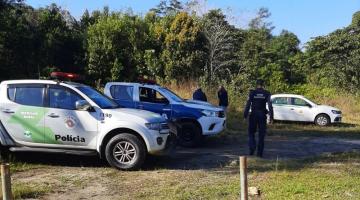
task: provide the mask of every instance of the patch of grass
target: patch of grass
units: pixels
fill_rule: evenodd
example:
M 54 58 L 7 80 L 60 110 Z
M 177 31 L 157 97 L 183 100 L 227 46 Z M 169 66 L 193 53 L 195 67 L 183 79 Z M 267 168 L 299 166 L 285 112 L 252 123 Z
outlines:
M 41 184 L 23 183 L 14 183 L 13 185 L 12 183 L 12 188 L 13 198 L 16 199 L 31 199 L 38 198 L 42 196 L 47 193 L 51 192 L 51 186 L 45 184 Z M 0 195 L 2 199 L 2 196 L 1 192 L 0 190 Z
M 360 152 L 351 152 L 349 153 L 326 154 L 312 158 L 285 160 L 270 160 L 254 158 L 249 158 L 249 186 L 257 186 L 262 192 L 261 198 L 270 200 L 287 199 L 360 199 Z M 112 191 L 118 191 L 119 199 L 163 199 L 174 200 L 197 199 L 238 199 L 240 190 L 238 166 L 231 165 L 213 170 L 164 170 L 132 172 L 121 172 L 113 171 L 106 174 L 112 180 Z
M 71 186 L 80 188 L 85 186 L 86 184 L 86 182 L 83 177 L 75 175 L 63 175 L 58 178 L 61 184 L 59 185 L 64 186 Z
M 210 171 L 200 170 L 160 170 L 158 171 L 141 172 L 136 174 L 129 172 L 123 172 L 116 175 L 112 173 L 109 174 L 114 182 L 112 186 L 114 190 L 118 190 L 120 199 L 164 199 L 173 200 L 177 199 L 181 200 L 190 199 L 238 199 L 238 186 L 229 184 L 229 181 L 236 182 L 237 177 L 230 174 L 226 175 Z
M 10 167 L 11 173 L 17 172 L 30 170 L 32 169 L 44 167 L 44 165 L 36 164 L 31 164 L 22 162 L 18 162 L 14 160 L 12 161 L 10 161 Z
M 282 123 L 277 122 L 269 127 L 269 135 L 283 136 L 292 137 L 334 137 L 354 139 L 360 139 L 360 125 L 352 125 L 342 124 L 325 127 L 321 127 L 314 125 L 310 124 Z
M 360 152 L 352 152 L 350 153 L 329 154 L 317 157 L 305 159 L 281 161 L 278 165 L 278 170 L 275 170 L 275 162 L 268 163 L 268 168 L 264 171 L 264 161 L 258 162 L 250 162 L 252 176 L 250 180 L 250 185 L 258 186 L 262 190 L 264 199 L 322 199 L 326 198 L 333 199 L 360 199 L 360 167 Z

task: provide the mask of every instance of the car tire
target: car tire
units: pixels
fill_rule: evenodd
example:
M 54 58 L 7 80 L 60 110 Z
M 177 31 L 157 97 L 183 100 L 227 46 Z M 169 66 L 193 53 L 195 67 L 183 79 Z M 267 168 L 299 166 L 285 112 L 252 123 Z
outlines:
M 177 133 L 178 135 L 178 143 L 180 146 L 187 147 L 195 147 L 199 146 L 202 139 L 201 128 L 196 124 L 192 122 L 181 122 L 179 125 Z
M 144 143 L 140 139 L 134 135 L 126 133 L 121 134 L 117 135 L 110 139 L 106 146 L 105 151 L 105 155 L 106 159 L 111 166 L 121 170 L 135 170 L 140 168 L 144 162 L 146 158 L 146 147 Z
M 328 126 L 330 123 L 330 117 L 328 115 L 324 114 L 320 114 L 316 116 L 315 120 L 315 124 L 319 126 Z

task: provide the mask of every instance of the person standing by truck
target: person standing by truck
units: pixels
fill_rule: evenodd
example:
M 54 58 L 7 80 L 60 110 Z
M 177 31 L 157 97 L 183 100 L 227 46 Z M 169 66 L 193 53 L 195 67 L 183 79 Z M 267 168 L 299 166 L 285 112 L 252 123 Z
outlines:
M 228 105 L 228 94 L 224 87 L 222 86 L 220 86 L 218 92 L 217 92 L 219 103 L 218 105 L 223 108 L 224 111 L 226 112 Z
M 195 91 L 194 90 L 193 96 L 193 100 L 203 101 L 207 102 L 207 98 L 206 95 L 202 90 L 200 86 L 199 85 Z
M 249 145 L 250 155 L 254 154 L 256 147 L 255 133 L 258 128 L 258 134 L 257 155 L 258 157 L 262 157 L 264 149 L 264 141 L 266 133 L 267 119 L 266 115 L 269 114 L 270 116 L 270 124 L 273 120 L 273 109 L 271 101 L 271 93 L 264 89 L 264 80 L 256 80 L 256 90 L 250 90 L 249 96 L 247 102 L 244 112 L 244 119 L 247 119 L 249 115 L 248 135 L 249 137 Z M 269 112 L 266 108 L 266 104 L 268 104 Z M 251 113 L 249 113 L 251 107 Z

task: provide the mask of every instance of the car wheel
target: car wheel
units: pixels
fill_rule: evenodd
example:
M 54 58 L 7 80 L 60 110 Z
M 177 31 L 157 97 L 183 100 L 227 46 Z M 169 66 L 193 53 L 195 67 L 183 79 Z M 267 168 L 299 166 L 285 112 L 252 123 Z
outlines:
M 106 159 L 111 166 L 123 170 L 132 170 L 139 169 L 145 161 L 146 155 L 146 147 L 141 140 L 134 135 L 125 133 L 114 136 L 107 144 L 105 150 L 105 155 Z
M 179 145 L 186 147 L 195 147 L 199 145 L 201 140 L 202 140 L 201 129 L 201 128 L 194 123 L 192 122 L 183 122 L 179 124 L 180 128 L 179 126 L 177 133 L 178 133 L 178 140 Z
M 330 124 L 330 119 L 328 115 L 324 114 L 318 114 L 320 115 L 316 116 L 315 120 L 315 124 L 321 126 L 326 126 Z

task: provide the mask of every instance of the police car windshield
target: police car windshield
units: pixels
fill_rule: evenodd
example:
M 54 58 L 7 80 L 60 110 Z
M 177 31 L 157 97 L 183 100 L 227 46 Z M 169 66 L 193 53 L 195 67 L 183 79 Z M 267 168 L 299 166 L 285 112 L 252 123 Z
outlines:
M 180 102 L 184 101 L 183 99 L 176 94 L 170 90 L 166 88 L 160 87 L 159 86 L 159 91 L 160 89 L 163 93 L 167 94 L 165 95 L 167 96 L 173 100 L 173 101 Z
M 88 86 L 81 86 L 76 88 L 86 95 L 97 104 L 100 108 L 105 109 L 110 109 L 119 108 L 120 106 L 115 102 L 108 97 L 102 94 L 96 90 Z

